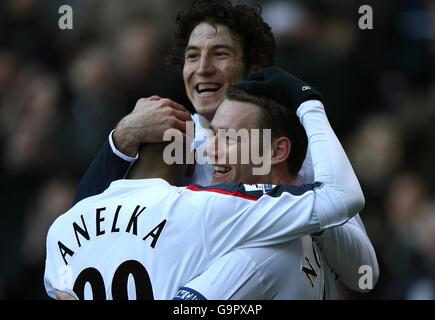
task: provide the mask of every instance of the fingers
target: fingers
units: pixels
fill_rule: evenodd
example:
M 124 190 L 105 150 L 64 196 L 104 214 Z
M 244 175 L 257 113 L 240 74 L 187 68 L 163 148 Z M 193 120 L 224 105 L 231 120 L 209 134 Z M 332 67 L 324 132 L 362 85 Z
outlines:
M 181 143 L 183 143 L 189 148 L 186 150 L 190 150 L 194 137 L 179 130 L 174 128 L 170 128 L 164 132 L 163 139 L 163 141 L 177 141 Z
M 177 110 L 181 111 L 188 112 L 186 108 L 180 104 L 177 103 L 170 99 L 166 98 L 160 100 L 160 103 L 163 105 L 169 106 Z
M 56 290 L 56 300 L 78 300 L 75 297 L 68 293 Z
M 182 121 L 188 121 L 192 120 L 192 116 L 190 112 L 185 108 L 181 105 L 169 99 L 161 99 L 160 102 L 162 107 L 169 107 L 170 109 L 168 112 L 168 116 L 173 116 Z
M 168 119 L 168 123 L 171 129 L 172 128 L 177 129 L 184 133 L 186 133 L 187 127 L 186 129 L 187 122 L 185 121 L 178 120 L 178 119 L 174 117 L 170 117 L 172 118 Z
M 171 111 L 171 115 L 175 116 L 178 119 L 182 121 L 191 121 L 192 119 L 192 117 L 190 113 L 186 111 L 186 112 L 181 111 L 172 109 Z
M 168 127 L 167 131 L 168 130 L 175 130 L 181 132 L 186 141 L 188 141 L 192 142 L 194 139 L 195 133 L 194 122 L 191 120 L 185 121 L 181 121 L 174 117 L 169 117 L 166 124 Z
M 145 135 L 148 142 L 157 142 L 165 131 L 172 129 L 178 130 L 184 134 L 189 131 L 186 127 L 192 120 L 191 113 L 181 105 L 169 99 L 154 95 L 150 97 L 140 99 L 137 103 L 135 108 L 129 116 L 131 119 L 130 123 L 134 123 L 136 128 L 143 128 L 143 131 L 137 131 L 142 140 Z M 194 128 L 190 131 L 194 132 Z
M 136 103 L 136 106 L 141 106 L 147 104 L 147 102 L 154 101 L 159 101 L 163 99 L 159 96 L 155 95 L 152 96 L 138 99 Z
M 183 112 L 190 113 L 184 106 L 168 98 L 161 98 L 160 96 L 154 95 L 146 98 L 142 98 L 137 101 L 136 105 L 141 105 L 149 101 L 159 101 L 161 107 L 165 106 L 169 106 L 176 110 Z
M 152 96 L 147 98 L 144 98 L 148 101 L 157 101 L 163 99 L 159 96 L 155 95 Z

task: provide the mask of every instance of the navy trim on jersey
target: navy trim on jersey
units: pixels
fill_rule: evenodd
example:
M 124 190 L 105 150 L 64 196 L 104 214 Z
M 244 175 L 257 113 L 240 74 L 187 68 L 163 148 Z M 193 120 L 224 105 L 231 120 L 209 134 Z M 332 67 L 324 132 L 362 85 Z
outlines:
M 287 185 L 278 185 L 267 193 L 269 195 L 273 197 L 279 197 L 283 192 L 287 192 L 293 195 L 298 196 L 302 195 L 307 192 L 313 190 L 322 186 L 322 183 L 316 182 L 313 184 L 307 184 L 299 186 Z
M 202 191 L 218 193 L 242 198 L 255 201 L 265 194 L 261 190 L 255 191 L 251 191 L 247 192 L 244 188 L 242 183 L 235 184 L 226 183 L 220 184 L 210 186 L 190 185 L 186 188 L 192 191 Z
M 221 183 L 219 184 L 204 186 L 196 184 L 190 185 L 187 187 L 195 186 L 202 190 L 206 191 L 207 190 L 213 189 L 231 192 L 237 192 L 244 191 L 244 188 L 242 183 Z
M 176 295 L 173 299 L 174 300 L 207 300 L 202 294 L 193 289 L 187 287 L 183 287 L 179 289 Z
M 279 197 L 283 192 L 287 192 L 293 195 L 299 196 L 307 192 L 315 189 L 322 186 L 322 183 L 317 182 L 313 184 L 308 184 L 300 186 L 286 185 L 278 185 L 271 189 L 271 185 L 264 185 L 267 192 L 264 190 L 258 190 L 246 191 L 243 183 L 225 183 L 208 186 L 194 185 L 190 185 L 186 188 L 193 191 L 201 191 L 212 192 L 234 196 L 250 200 L 256 201 L 261 197 L 266 194 L 273 197 Z

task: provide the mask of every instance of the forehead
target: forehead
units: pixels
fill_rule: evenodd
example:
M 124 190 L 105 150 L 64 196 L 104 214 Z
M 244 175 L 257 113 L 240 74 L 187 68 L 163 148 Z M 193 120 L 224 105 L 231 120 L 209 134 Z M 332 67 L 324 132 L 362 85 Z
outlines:
M 235 49 L 237 52 L 242 53 L 242 48 L 240 42 L 240 38 L 230 31 L 230 30 L 227 26 L 220 24 L 211 24 L 206 22 L 202 22 L 195 27 L 191 33 L 188 44 L 188 46 L 194 46 L 200 48 L 205 48 L 212 47 L 218 45 L 229 46 Z
M 235 101 L 226 99 L 225 98 L 218 108 L 216 113 L 211 124 L 214 129 L 220 128 L 235 129 L 237 130 L 243 128 L 252 129 L 257 127 L 257 119 L 260 112 L 260 109 L 254 104 L 246 102 Z

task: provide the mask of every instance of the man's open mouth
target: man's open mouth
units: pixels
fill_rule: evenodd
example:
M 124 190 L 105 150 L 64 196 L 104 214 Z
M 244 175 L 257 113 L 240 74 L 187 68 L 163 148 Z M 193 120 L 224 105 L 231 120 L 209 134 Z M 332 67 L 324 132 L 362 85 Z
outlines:
M 199 83 L 195 88 L 197 92 L 200 97 L 207 97 L 211 96 L 221 89 L 223 87 L 222 84 L 214 83 Z
M 213 165 L 213 177 L 216 178 L 220 178 L 226 175 L 231 171 L 231 167 L 227 166 L 215 165 Z

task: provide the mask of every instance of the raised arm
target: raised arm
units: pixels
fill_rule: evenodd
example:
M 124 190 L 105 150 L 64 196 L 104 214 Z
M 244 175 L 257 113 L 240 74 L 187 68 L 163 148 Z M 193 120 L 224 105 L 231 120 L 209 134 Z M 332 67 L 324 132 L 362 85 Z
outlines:
M 352 290 L 360 292 L 369 292 L 369 288 L 362 287 L 358 284 L 362 275 L 359 269 L 363 266 L 371 266 L 373 278 L 373 288 L 379 278 L 379 266 L 374 248 L 367 234 L 359 214 L 357 215 L 344 224 L 336 227 L 325 230 L 320 234 L 312 237 L 317 244 L 331 269 L 335 272 L 342 283 Z M 310 150 L 308 147 L 307 155 L 302 168 L 299 173 L 299 180 L 305 184 L 314 182 L 314 174 Z
M 266 246 L 295 239 L 305 235 L 336 226 L 344 223 L 364 207 L 364 197 L 357 178 L 343 149 L 329 123 L 322 103 L 317 100 L 304 101 L 296 112 L 307 133 L 309 144 L 312 154 L 316 184 L 310 186 L 296 187 L 278 186 L 256 201 L 252 202 L 247 208 L 240 207 L 240 211 L 235 214 L 224 208 L 224 195 L 220 201 L 207 201 L 204 210 L 207 230 L 205 235 L 209 240 L 212 255 L 223 250 L 237 246 Z M 238 200 L 233 199 L 233 207 L 237 207 Z
M 145 143 L 157 143 L 162 141 L 164 132 L 170 128 L 174 128 L 184 132 L 186 129 L 185 122 L 191 120 L 191 114 L 184 107 L 169 99 L 163 99 L 157 96 L 153 96 L 148 98 L 143 98 L 138 101 L 133 111 L 122 119 L 104 144 L 81 180 L 74 200 L 74 204 L 83 199 L 100 193 L 106 189 L 112 181 L 122 179 L 126 174 L 132 162 L 137 159 L 137 154 L 140 144 Z
M 373 284 L 376 283 L 379 273 L 379 269 L 375 253 L 373 248 L 362 225 L 361 220 L 359 218 L 330 230 L 325 230 L 324 234 L 317 238 L 316 242 L 322 250 L 329 265 L 337 274 L 346 286 L 353 290 L 360 291 L 368 291 L 364 288 L 360 288 L 359 284 L 359 280 L 361 276 L 360 267 L 364 265 L 368 265 L 372 268 Z M 340 188 L 334 188 L 337 196 L 343 195 L 343 197 L 359 197 L 363 200 L 362 194 L 358 182 L 352 182 L 356 177 L 347 176 L 346 172 L 350 166 L 349 161 L 344 161 L 340 165 L 335 167 L 337 178 L 346 180 L 351 179 L 346 184 L 345 189 Z M 316 171 L 319 161 L 323 161 L 329 157 L 331 161 L 340 160 L 334 157 L 334 153 L 330 153 L 325 148 L 324 152 L 320 152 L 321 148 L 312 149 L 312 145 L 310 142 L 309 147 L 312 154 L 313 167 L 316 181 L 325 178 L 320 178 L 318 170 Z M 316 127 L 316 122 L 321 121 L 322 116 L 320 111 L 316 111 L 317 116 L 313 118 L 309 127 Z M 303 121 L 303 106 L 297 111 Z M 308 135 L 317 135 L 314 132 L 309 133 L 310 129 L 304 125 Z M 325 170 L 321 175 L 330 175 Z M 359 201 L 355 198 L 354 200 L 348 199 L 350 202 Z M 357 207 L 350 207 L 349 210 L 353 210 Z M 333 179 L 331 183 L 335 183 Z M 363 208 L 361 207 L 358 212 Z
M 325 192 L 317 193 L 317 197 L 321 196 L 325 201 L 331 205 L 330 211 L 346 212 L 347 216 L 350 218 L 363 209 L 365 202 L 363 194 L 360 185 L 351 165 L 338 139 L 332 129 L 327 118 L 323 105 L 319 100 L 311 100 L 302 103 L 297 110 L 297 114 L 308 136 L 308 147 L 311 152 L 315 181 L 323 183 Z M 329 221 L 324 221 L 326 225 L 330 226 Z M 321 206 L 323 201 L 316 200 Z

